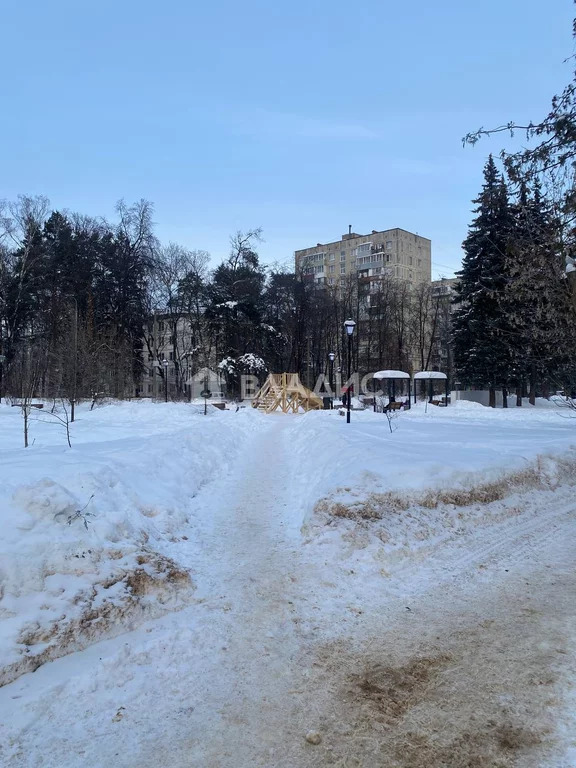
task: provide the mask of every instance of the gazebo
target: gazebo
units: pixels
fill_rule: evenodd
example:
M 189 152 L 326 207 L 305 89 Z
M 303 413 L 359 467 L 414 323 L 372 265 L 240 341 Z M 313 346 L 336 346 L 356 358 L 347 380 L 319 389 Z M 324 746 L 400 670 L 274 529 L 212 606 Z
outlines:
M 414 375 L 414 402 L 416 403 L 417 392 L 416 391 L 416 380 L 423 380 L 428 381 L 429 385 L 428 388 L 429 402 L 432 402 L 434 394 L 434 386 L 433 382 L 439 380 L 445 380 L 445 405 L 448 405 L 448 398 L 449 394 L 448 389 L 448 378 L 445 373 L 437 371 L 422 371 Z
M 391 397 L 389 391 L 389 398 L 390 402 L 395 402 L 395 382 L 398 380 L 408 380 L 408 399 L 407 404 L 408 410 L 411 406 L 411 383 L 410 374 L 399 370 L 381 370 L 374 374 L 373 378 L 379 380 L 386 380 L 391 382 L 392 391 L 391 392 Z

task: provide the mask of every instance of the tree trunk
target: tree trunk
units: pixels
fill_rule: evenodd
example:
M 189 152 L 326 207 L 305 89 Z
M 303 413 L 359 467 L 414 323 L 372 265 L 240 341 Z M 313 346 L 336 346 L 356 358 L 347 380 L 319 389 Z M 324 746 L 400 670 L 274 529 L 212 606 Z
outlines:
M 532 364 L 530 375 L 530 386 L 529 401 L 531 405 L 535 405 L 536 391 L 536 371 L 535 366 L 536 365 Z
M 516 388 L 516 404 L 517 408 L 522 406 L 522 387 L 520 386 Z
M 508 391 L 506 387 L 502 387 L 502 398 L 503 408 L 507 408 L 508 406 L 507 400 L 508 396 Z
M 494 408 L 496 407 L 496 391 L 495 387 L 491 386 L 489 389 L 489 407 Z

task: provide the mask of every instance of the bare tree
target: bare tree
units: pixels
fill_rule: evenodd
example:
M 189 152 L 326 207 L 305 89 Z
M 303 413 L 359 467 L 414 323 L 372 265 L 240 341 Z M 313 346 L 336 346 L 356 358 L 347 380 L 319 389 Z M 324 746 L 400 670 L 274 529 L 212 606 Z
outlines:
M 412 334 L 414 350 L 418 356 L 420 371 L 429 370 L 433 360 L 433 355 L 437 344 L 440 312 L 440 299 L 433 296 L 432 287 L 428 284 L 422 283 L 412 288 L 412 305 L 410 314 L 412 322 Z
M 30 418 L 41 377 L 42 363 L 41 355 L 37 347 L 32 344 L 21 343 L 17 358 L 17 364 L 12 366 L 11 370 L 14 386 L 18 386 L 19 395 L 16 403 L 21 409 L 23 420 L 24 444 L 25 449 L 29 446 L 29 432 Z M 15 390 L 11 391 L 16 394 Z
M 146 326 L 145 341 L 149 356 L 155 361 L 169 349 L 169 354 L 174 366 L 176 382 L 179 390 L 184 391 L 187 371 L 191 369 L 192 359 L 200 357 L 199 352 L 204 349 L 202 306 L 201 296 L 203 284 L 207 277 L 207 268 L 210 256 L 207 252 L 198 250 L 192 251 L 173 243 L 158 249 L 151 287 L 152 313 L 155 317 L 154 321 Z M 163 368 L 159 373 L 162 378 L 166 374 Z

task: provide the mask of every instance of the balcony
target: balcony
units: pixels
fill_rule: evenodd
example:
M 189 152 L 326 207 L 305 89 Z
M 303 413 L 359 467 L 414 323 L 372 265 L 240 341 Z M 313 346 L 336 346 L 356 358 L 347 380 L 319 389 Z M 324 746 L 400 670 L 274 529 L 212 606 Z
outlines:
M 364 256 L 356 258 L 356 266 L 358 270 L 371 269 L 371 268 L 382 267 L 387 261 L 387 254 L 382 252 L 378 253 L 374 253 Z

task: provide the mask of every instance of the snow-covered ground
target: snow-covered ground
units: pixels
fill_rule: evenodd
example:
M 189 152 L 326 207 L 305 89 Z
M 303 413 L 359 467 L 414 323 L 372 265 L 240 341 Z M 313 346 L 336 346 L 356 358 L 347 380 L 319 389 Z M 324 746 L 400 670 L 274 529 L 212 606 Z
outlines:
M 88 644 L 99 637 L 120 632 L 149 617 L 183 605 L 191 599 L 195 586 L 189 563 L 182 569 L 171 557 L 174 544 L 187 534 L 190 501 L 206 483 L 231 470 L 247 436 L 264 423 L 254 414 L 211 411 L 204 417 L 202 408 L 171 404 L 164 407 L 147 402 L 112 404 L 93 411 L 81 406 L 72 428 L 72 449 L 68 448 L 63 427 L 46 412 L 32 412 L 31 447 L 22 449 L 22 421 L 19 408 L 0 407 L 0 527 L 0 645 L 3 649 L 0 684 L 48 659 Z
M 576 421 L 549 404 L 504 411 L 461 402 L 447 409 L 419 406 L 394 418 L 392 434 L 384 415 L 354 411 L 350 425 L 336 412 L 266 416 L 249 409 L 208 413 L 189 405 L 135 403 L 80 410 L 69 450 L 59 427 L 35 422 L 30 449 L 22 449 L 19 409 L 0 407 L 0 647 L 5 679 L 17 678 L 0 689 L 0 766 L 68 766 L 270 768 L 321 766 L 450 766 L 576 766 L 573 719 L 575 667 L 574 572 Z

